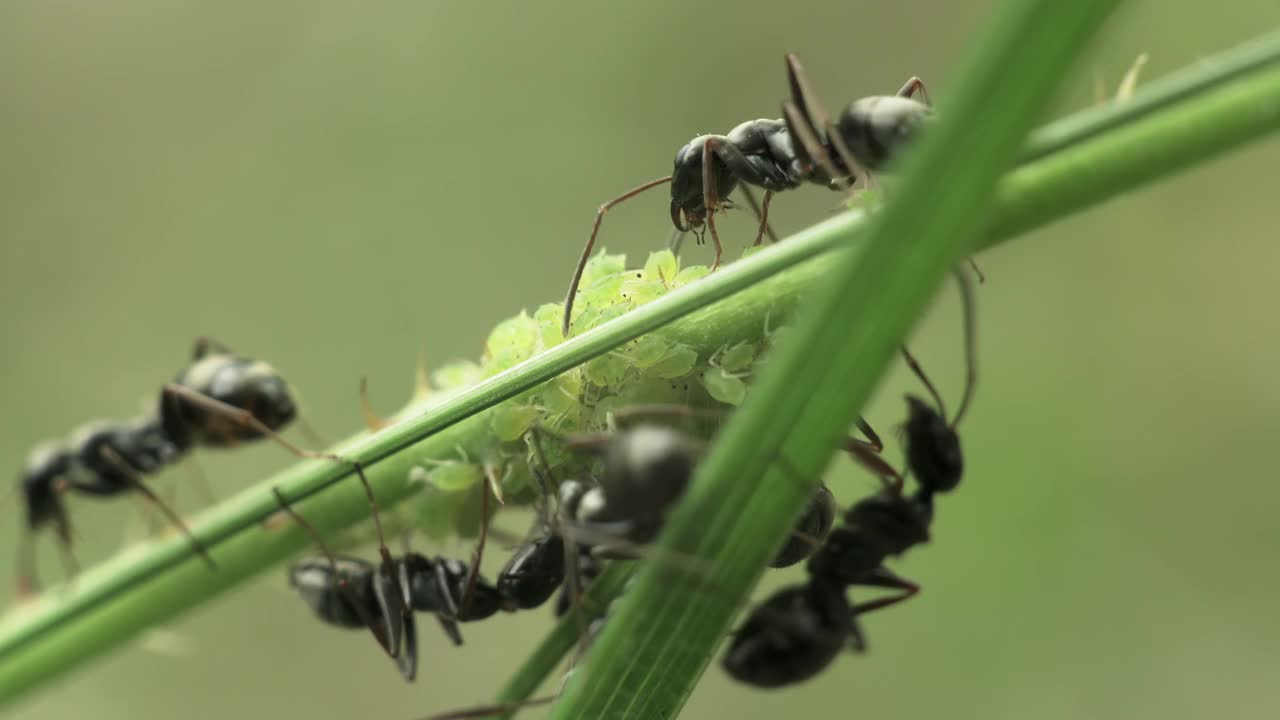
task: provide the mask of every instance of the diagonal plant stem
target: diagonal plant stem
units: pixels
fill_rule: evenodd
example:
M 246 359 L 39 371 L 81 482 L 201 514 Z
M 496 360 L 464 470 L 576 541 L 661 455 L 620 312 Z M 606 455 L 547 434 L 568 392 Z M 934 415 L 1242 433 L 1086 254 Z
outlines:
M 885 208 L 870 220 L 864 252 L 843 254 L 799 314 L 789 339 L 763 369 L 741 409 L 729 419 L 679 507 L 673 511 L 657 543 L 662 552 L 691 557 L 714 569 L 703 579 L 688 574 L 672 583 L 670 570 L 652 562 L 642 569 L 588 657 L 586 672 L 577 674 L 551 716 L 557 720 L 615 717 L 675 718 L 705 669 L 738 607 L 721 596 L 745 597 L 783 541 L 896 350 L 949 269 L 974 244 L 994 198 L 998 177 L 1014 160 L 1024 138 L 1079 50 L 1118 2 L 1114 0 L 1006 0 L 954 91 L 939 107 L 939 119 L 906 160 L 902 179 Z M 1000 106 L 991 109 L 990 88 L 1001 90 Z
M 258 526 L 277 510 L 267 488 L 279 485 L 290 499 L 310 498 L 301 509 L 325 532 L 367 519 L 367 503 L 346 469 L 308 461 L 292 467 L 211 510 L 191 528 L 213 550 L 222 570 L 210 574 L 192 560 L 190 548 L 178 538 L 141 545 L 86 573 L 69 592 L 53 592 L 34 605 L 9 614 L 0 625 L 0 702 L 6 702 L 63 674 L 148 627 L 206 601 L 307 546 L 307 539 L 298 531 L 262 532 Z M 420 458 L 448 457 L 459 442 L 489 430 L 480 411 L 657 327 L 707 352 L 754 332 L 771 312 L 774 320 L 792 309 L 800 293 L 828 271 L 826 262 L 799 263 L 834 248 L 846 246 L 864 224 L 860 212 L 835 217 L 782 243 L 527 361 L 442 405 L 374 436 L 348 440 L 338 450 L 365 463 L 379 499 L 391 504 L 417 490 L 405 478 Z M 1001 188 L 988 245 L 1204 160 L 1274 129 L 1280 120 L 1280 41 L 1268 46 L 1271 62 L 1220 76 L 1221 63 L 1203 63 L 1196 93 L 1186 93 L 1136 122 L 1081 137 L 1079 143 L 1061 143 L 1052 153 L 1010 175 Z M 678 323 L 672 321 L 735 293 L 734 302 L 718 304 Z

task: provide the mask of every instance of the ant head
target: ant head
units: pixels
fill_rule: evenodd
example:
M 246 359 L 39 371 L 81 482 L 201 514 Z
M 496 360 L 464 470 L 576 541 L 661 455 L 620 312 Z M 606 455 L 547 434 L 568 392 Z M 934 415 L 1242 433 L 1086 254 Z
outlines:
M 906 426 L 906 451 L 909 470 L 916 478 L 922 488 L 928 492 L 948 492 L 956 488 L 963 473 L 963 456 L 958 435 L 936 409 L 916 396 L 907 395 L 909 416 Z
M 849 147 L 855 158 L 869 170 L 881 169 L 891 159 L 897 148 L 910 138 L 933 114 L 932 109 L 923 103 L 906 97 L 896 96 L 874 96 L 859 99 L 851 102 L 840 115 L 837 126 L 841 138 Z
M 691 477 L 696 459 L 695 449 L 682 434 L 669 428 L 651 425 L 640 425 L 616 433 L 606 451 L 605 466 L 600 482 L 607 504 L 614 512 L 624 511 L 632 515 L 657 515 L 665 512 L 683 493 Z
M 705 204 L 705 191 L 703 185 L 703 159 L 706 143 L 713 136 L 699 136 L 680 148 L 676 153 L 672 175 L 670 209 L 672 222 L 676 229 L 682 232 L 701 227 L 705 221 L 708 210 Z M 716 180 L 716 197 L 723 199 L 727 198 L 739 181 L 718 156 L 712 155 L 715 159 L 714 176 Z

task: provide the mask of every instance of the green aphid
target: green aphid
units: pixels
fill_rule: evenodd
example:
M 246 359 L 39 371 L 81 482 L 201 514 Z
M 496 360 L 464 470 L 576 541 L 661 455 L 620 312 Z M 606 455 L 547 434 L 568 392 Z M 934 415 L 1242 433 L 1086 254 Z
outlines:
M 563 342 L 564 338 L 561 329 L 561 321 L 563 309 L 563 305 L 552 303 L 540 305 L 533 316 L 538 328 L 538 335 L 539 351 L 553 347 Z
M 644 279 L 651 281 L 655 281 L 667 286 L 674 282 L 680 270 L 678 261 L 673 252 L 669 250 L 664 250 L 651 253 L 646 262 L 643 271 Z
M 710 267 L 703 265 L 697 265 L 684 268 L 677 274 L 672 284 L 673 288 L 689 284 L 710 274 Z
M 492 428 L 495 434 L 501 442 L 509 442 L 520 439 L 532 426 L 537 419 L 540 413 L 539 409 L 533 405 L 523 404 L 503 404 L 493 409 L 491 417 Z
M 467 503 L 475 499 L 477 494 L 469 490 L 475 483 L 451 490 L 441 489 L 437 484 L 439 467 L 431 471 L 419 466 L 410 471 L 409 482 L 425 484 L 426 487 L 413 504 L 415 515 L 414 529 L 420 530 L 433 540 L 441 540 L 449 537 L 456 532 L 457 520 L 462 509 Z M 449 463 L 449 465 L 469 466 L 478 472 L 479 467 L 465 463 Z M 448 478 L 451 483 L 456 482 L 458 477 Z
M 598 386 L 609 387 L 619 383 L 625 378 L 627 371 L 631 368 L 627 357 L 620 353 L 610 352 L 589 361 L 583 366 L 586 379 Z
M 646 304 L 668 293 L 668 284 L 655 280 L 642 280 L 633 278 L 626 281 L 620 291 L 621 295 L 634 307 Z
M 523 310 L 519 315 L 509 318 L 498 324 L 490 334 L 485 345 L 487 361 L 484 368 L 491 374 L 505 370 L 531 357 L 537 349 L 540 334 L 537 322 Z
M 480 365 L 470 361 L 457 361 L 445 365 L 434 371 L 431 375 L 432 386 L 440 390 L 455 390 L 476 384 L 484 378 L 483 370 Z
M 483 478 L 483 472 L 480 466 L 472 463 L 457 461 L 443 461 L 435 464 L 426 470 L 424 479 L 428 486 L 444 492 L 452 492 L 465 490 L 479 483 Z
M 671 349 L 672 343 L 663 339 L 658 335 L 650 334 L 641 337 L 626 346 L 623 352 L 635 367 L 643 370 L 651 367 L 663 359 Z
M 573 418 L 571 425 L 577 426 L 576 416 L 581 412 L 581 399 L 583 383 L 581 368 L 575 368 L 544 384 L 540 389 L 540 406 L 545 409 L 547 417 L 552 419 L 563 418 Z
M 620 274 L 626 271 L 626 254 L 608 254 L 605 250 L 601 250 L 598 254 L 589 260 L 584 269 L 580 283 L 580 287 L 589 287 L 602 277 Z
M 746 371 L 751 365 L 756 355 L 756 346 L 752 343 L 743 342 L 734 345 L 725 350 L 718 359 L 718 365 L 729 373 L 736 373 Z
M 697 363 L 698 355 L 696 351 L 691 348 L 683 346 L 676 346 L 669 349 L 667 355 L 647 369 L 647 374 L 654 377 L 669 379 L 681 377 L 690 373 Z
M 703 386 L 712 397 L 718 401 L 736 406 L 740 405 L 745 397 L 746 391 L 746 384 L 739 378 L 720 367 L 711 367 L 703 372 L 700 379 Z

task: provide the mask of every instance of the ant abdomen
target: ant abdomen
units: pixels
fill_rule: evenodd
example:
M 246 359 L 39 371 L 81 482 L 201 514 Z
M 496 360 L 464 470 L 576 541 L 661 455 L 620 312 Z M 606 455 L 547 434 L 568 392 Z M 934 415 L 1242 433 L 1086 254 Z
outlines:
M 850 638 L 858 637 L 853 610 L 845 597 L 842 587 L 824 581 L 785 587 L 775 593 L 753 610 L 746 621 L 736 632 L 722 663 L 726 672 L 738 681 L 760 688 L 774 688 L 802 682 L 820 674 L 845 648 Z
M 269 429 L 278 430 L 297 417 L 297 408 L 287 384 L 275 369 L 266 363 L 221 352 L 205 355 L 179 374 L 173 383 L 216 401 L 248 412 Z M 162 396 L 161 417 L 166 433 L 184 448 L 193 444 L 211 447 L 224 447 L 263 437 L 260 431 L 225 413 L 213 412 L 184 398 L 167 393 Z
M 305 558 L 292 565 L 289 572 L 289 583 L 320 620 L 328 624 L 346 628 L 367 628 L 367 618 L 380 616 L 381 612 L 372 588 L 372 578 L 376 568 L 370 563 L 358 558 L 337 556 L 332 563 L 326 557 Z M 345 591 L 341 588 L 345 579 Z
M 892 158 L 896 149 L 902 146 L 933 113 L 929 106 L 911 98 L 900 96 L 871 96 L 852 101 L 841 114 L 837 122 L 837 128 L 842 139 L 866 170 L 881 170 Z
M 541 606 L 555 593 L 565 579 L 565 547 L 563 538 L 558 535 L 545 535 L 533 539 L 518 548 L 497 580 L 497 591 L 504 601 L 516 609 L 525 610 Z

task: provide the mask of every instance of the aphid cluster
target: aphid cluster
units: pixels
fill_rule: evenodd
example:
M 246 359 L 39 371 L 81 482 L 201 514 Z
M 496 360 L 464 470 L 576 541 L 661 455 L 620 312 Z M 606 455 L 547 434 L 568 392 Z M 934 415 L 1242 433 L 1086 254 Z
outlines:
M 300 456 L 337 458 L 301 450 L 281 438 L 276 432 L 295 419 L 298 410 L 284 379 L 269 364 L 239 356 L 220 344 L 205 338 L 196 340 L 191 363 L 161 388 L 153 413 L 125 421 L 97 421 L 81 427 L 65 443 L 44 443 L 30 452 L 19 482 L 25 500 L 27 532 L 23 536 L 18 549 L 18 590 L 25 595 L 37 587 L 32 536 L 43 527 L 53 527 L 60 541 L 69 577 L 78 571 L 72 548 L 73 530 L 62 496 L 74 492 L 95 497 L 110 497 L 136 491 L 162 511 L 212 568 L 215 564 L 202 544 L 187 529 L 178 516 L 147 486 L 145 478 L 178 461 L 197 447 L 213 448 L 228 447 L 265 437 L 273 438 Z

